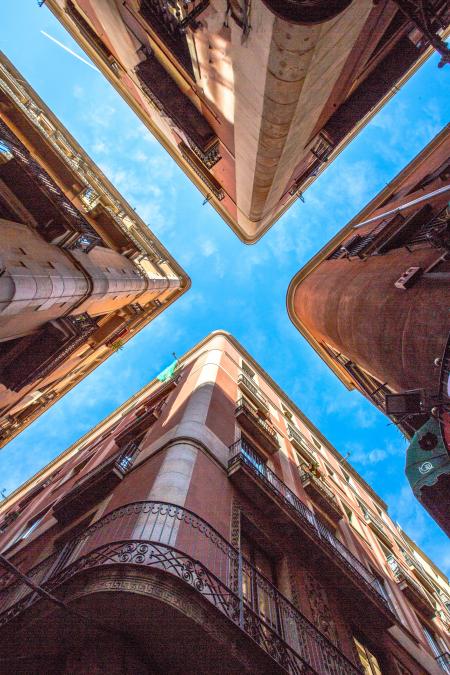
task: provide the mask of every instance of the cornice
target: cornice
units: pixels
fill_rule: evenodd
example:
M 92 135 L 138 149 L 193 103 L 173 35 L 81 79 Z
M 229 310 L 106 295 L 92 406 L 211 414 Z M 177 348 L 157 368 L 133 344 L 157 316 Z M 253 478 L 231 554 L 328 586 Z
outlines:
M 81 44 L 96 66 L 129 105 L 139 118 L 157 139 L 184 173 L 188 176 L 204 197 L 209 197 L 209 202 L 221 217 L 243 243 L 249 245 L 257 243 L 261 238 L 284 214 L 296 201 L 297 197 L 289 197 L 286 202 L 270 220 L 253 235 L 249 235 L 245 231 L 223 206 L 220 200 L 207 190 L 205 185 L 172 144 L 168 142 L 164 135 L 153 122 L 147 112 L 142 108 L 121 83 L 120 78 L 114 74 L 109 65 L 99 58 L 97 50 L 84 35 L 80 32 L 55 0 L 46 0 L 46 6 L 58 19 L 74 39 Z M 335 147 L 330 155 L 330 161 L 334 160 L 379 111 L 400 89 L 435 51 L 432 47 L 428 47 L 417 59 L 413 65 L 402 77 L 364 117 L 357 123 L 349 134 Z M 308 188 L 323 171 L 319 171 L 317 175 L 309 178 L 304 185 L 304 189 Z M 177 73 L 181 79 L 187 80 L 183 70 L 180 66 Z M 450 26 L 441 36 L 445 39 L 450 33 Z M 133 81 L 136 87 L 142 92 L 140 85 Z M 226 193 L 228 198 L 232 200 L 236 207 L 234 200 Z M 151 41 L 152 37 L 147 31 L 148 36 Z M 171 70 L 175 68 L 171 62 Z M 130 72 L 124 71 L 129 76 Z
M 101 203 L 121 232 L 142 256 L 157 264 L 163 260 L 168 262 L 172 271 L 179 278 L 180 288 L 186 288 L 190 280 L 184 271 L 138 215 L 47 106 L 6 57 L 4 53 L 0 51 L 0 89 L 4 92 L 11 102 L 30 123 L 51 149 L 73 174 L 75 179 L 84 185 L 86 190 L 91 191 L 90 200 L 96 204 Z M 138 259 L 134 261 L 146 276 L 145 270 Z M 85 203 L 87 215 L 92 207 Z

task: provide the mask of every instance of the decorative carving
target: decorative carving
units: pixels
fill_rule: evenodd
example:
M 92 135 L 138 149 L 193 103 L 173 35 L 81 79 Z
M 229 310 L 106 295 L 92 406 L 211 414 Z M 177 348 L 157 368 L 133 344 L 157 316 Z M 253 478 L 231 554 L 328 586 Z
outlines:
M 323 586 L 310 571 L 304 570 L 304 580 L 305 588 L 309 602 L 314 623 L 325 636 L 334 644 L 341 649 L 342 648 L 338 633 L 328 601 L 327 594 Z
M 69 582 L 92 570 L 140 568 L 142 572 L 153 570 L 181 580 L 245 634 L 251 637 L 261 649 L 286 671 L 298 675 L 310 675 L 314 672 L 332 672 L 336 675 L 358 675 L 358 669 L 322 634 L 247 560 L 205 521 L 187 509 L 163 502 L 135 502 L 116 509 L 95 523 L 27 573 L 36 584 L 53 593 Z M 22 582 L 18 581 L 4 589 L 0 597 L 0 626 L 17 616 L 39 599 L 39 593 L 27 591 Z M 252 585 L 260 590 L 265 603 L 252 606 L 243 598 L 242 590 L 237 594 L 230 586 L 229 573 L 239 561 L 244 573 Z M 118 528 L 141 537 L 117 541 Z M 98 531 L 100 545 L 92 549 L 92 536 Z M 175 526 L 177 549 L 167 542 L 172 541 Z M 267 612 L 268 605 L 276 621 L 269 620 Z
M 202 151 L 190 138 L 188 141 L 189 145 L 205 166 L 209 169 L 219 162 L 221 158 L 220 149 L 220 144 L 218 140 L 209 148 L 205 151 Z
M 232 500 L 231 523 L 231 543 L 236 549 L 240 550 L 240 534 L 241 512 L 242 508 L 239 500 L 234 494 Z

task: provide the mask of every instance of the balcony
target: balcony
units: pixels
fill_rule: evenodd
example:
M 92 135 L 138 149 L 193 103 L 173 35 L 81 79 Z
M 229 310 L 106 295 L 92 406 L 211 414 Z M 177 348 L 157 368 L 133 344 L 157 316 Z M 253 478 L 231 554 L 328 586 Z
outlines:
M 132 441 L 136 441 L 142 437 L 159 418 L 161 407 L 160 405 L 144 405 L 136 410 L 133 421 L 131 422 L 116 436 L 115 441 L 119 447 L 123 447 L 128 443 Z
M 421 564 L 414 556 L 410 556 L 407 552 L 404 552 L 405 560 L 410 571 L 412 571 L 414 575 L 426 588 L 430 593 L 435 593 L 435 587 L 431 580 L 429 575 Z
M 435 657 L 435 659 L 439 667 L 446 673 L 450 673 L 450 654 L 449 652 L 445 652 Z
M 323 513 L 324 512 L 336 525 L 342 517 L 342 512 L 336 499 L 335 496 L 326 483 L 311 472 L 305 470 L 300 473 L 301 481 L 306 493 L 320 509 Z
M 392 542 L 385 529 L 383 524 L 380 519 L 375 516 L 369 511 L 364 511 L 364 519 L 368 526 L 374 533 L 388 548 L 392 549 Z
M 238 380 L 238 386 L 243 392 L 253 402 L 260 412 L 262 412 L 265 416 L 269 416 L 269 407 L 268 402 L 254 382 L 246 375 L 244 373 L 240 373 Z
M 288 437 L 294 448 L 297 450 L 311 468 L 318 467 L 318 463 L 315 457 L 314 452 L 305 437 L 299 432 L 291 425 L 287 423 Z
M 1 382 L 11 390 L 18 392 L 24 387 L 46 377 L 61 365 L 68 357 L 72 353 L 82 345 L 86 343 L 88 339 L 98 328 L 95 318 L 90 317 L 86 312 L 75 316 L 71 315 L 65 316 L 46 323 L 35 333 L 9 342 L 1 342 L 2 356 L 0 360 L 0 368 Z
M 186 35 L 188 27 L 195 31 L 199 24 L 198 18 L 208 5 L 210 0 L 185 0 L 181 2 L 174 0 L 167 2 L 161 2 L 161 0 L 140 0 L 140 13 L 151 28 L 167 46 L 185 70 L 195 79 L 191 56 Z
M 10 160 L 0 165 L 0 178 L 8 184 L 14 185 L 14 192 L 20 199 L 23 204 L 37 220 L 39 233 L 48 241 L 59 245 L 63 243 L 66 247 L 76 244 L 82 235 L 86 243 L 84 248 L 88 251 L 97 245 L 103 244 L 101 238 L 75 206 L 71 202 L 51 177 L 31 155 L 26 147 L 0 119 L 0 141 L 3 151 L 7 151 L 11 156 Z
M 286 672 L 295 675 L 312 675 L 325 672 L 337 675 L 357 675 L 362 672 L 335 646 L 274 586 L 235 548 L 205 521 L 187 509 L 167 503 L 143 501 L 124 505 L 111 512 L 68 542 L 58 551 L 27 572 L 27 576 L 37 585 L 43 584 L 46 590 L 52 593 L 78 574 L 113 566 L 125 570 L 128 566 L 150 575 L 153 568 L 160 575 L 166 575 L 166 583 L 174 576 L 199 596 L 197 602 L 203 600 L 205 609 L 211 606 L 238 631 L 235 641 L 250 638 L 246 645 L 264 655 L 266 668 L 262 672 Z M 40 595 L 21 581 L 14 581 L 5 587 L 0 596 L 0 627 L 20 615 L 23 623 L 26 611 L 40 599 Z M 247 597 L 245 587 L 251 587 L 258 602 Z M 225 642 L 222 647 L 226 659 Z
M 388 563 L 392 570 L 395 578 L 400 589 L 408 600 L 421 612 L 428 618 L 432 618 L 435 614 L 435 607 L 433 599 L 427 591 L 416 581 L 405 567 L 392 555 L 387 558 Z
M 235 410 L 235 414 L 237 421 L 243 430 L 255 440 L 267 454 L 271 455 L 279 450 L 279 443 L 276 431 L 269 422 L 259 416 L 257 410 L 252 407 L 245 399 L 241 398 L 238 402 Z
M 386 600 L 378 589 L 378 581 L 371 573 L 300 499 L 267 466 L 261 457 L 249 443 L 242 438 L 231 446 L 228 467 L 228 476 L 238 489 L 254 502 L 264 513 L 267 518 L 298 546 L 304 548 L 305 554 L 311 557 L 311 553 L 325 559 L 324 575 L 328 574 L 333 584 L 342 573 L 349 584 L 340 579 L 340 591 L 343 595 L 348 594 L 348 601 L 352 607 L 355 603 L 355 591 L 360 593 L 361 606 L 365 607 L 366 617 L 369 621 L 372 609 L 376 611 L 375 621 L 379 624 L 392 625 L 395 621 Z
M 138 64 L 135 70 L 143 89 L 153 106 L 163 114 L 169 117 L 184 137 L 195 155 L 204 165 L 208 169 L 212 168 L 220 159 L 219 142 L 216 134 L 206 118 L 186 94 L 179 87 L 175 81 L 153 54 L 147 54 L 145 60 Z
M 53 505 L 53 514 L 57 521 L 64 524 L 74 519 L 91 508 L 95 504 L 103 499 L 120 483 L 131 468 L 137 451 L 137 447 L 131 446 L 124 451 L 109 457 L 80 479 L 70 491 Z

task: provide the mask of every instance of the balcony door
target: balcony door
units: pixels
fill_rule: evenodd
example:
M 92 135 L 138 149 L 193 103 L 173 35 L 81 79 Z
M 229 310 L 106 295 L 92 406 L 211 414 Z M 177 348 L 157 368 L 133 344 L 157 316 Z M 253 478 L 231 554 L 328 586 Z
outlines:
M 243 564 L 242 577 L 242 593 L 245 604 L 249 607 L 267 624 L 274 630 L 279 631 L 279 613 L 276 594 L 271 584 L 276 587 L 275 563 L 268 553 L 261 548 L 247 533 L 241 531 L 241 553 L 250 562 L 251 566 Z
M 354 636 L 354 641 L 360 662 L 362 666 L 363 671 L 365 675 L 382 675 L 381 667 L 377 658 L 366 645 L 361 641 Z

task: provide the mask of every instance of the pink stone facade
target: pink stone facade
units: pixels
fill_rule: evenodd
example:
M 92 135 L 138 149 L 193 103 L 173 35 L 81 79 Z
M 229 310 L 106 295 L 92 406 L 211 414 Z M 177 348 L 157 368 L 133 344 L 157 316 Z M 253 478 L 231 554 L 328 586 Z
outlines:
M 287 397 L 233 337 L 219 331 L 207 337 L 182 358 L 174 381 L 151 383 L 0 505 L 1 552 L 25 573 L 84 615 L 104 617 L 109 630 L 121 628 L 136 646 L 128 670 L 118 664 L 114 673 L 156 672 L 156 665 L 167 672 L 194 672 L 264 672 L 358 673 L 369 658 L 383 674 L 440 673 L 448 646 L 446 634 L 450 621 L 448 580 L 389 517 L 385 504 Z M 30 598 L 8 572 L 0 580 L 0 629 L 7 637 L 30 626 L 31 618 L 48 612 L 50 627 L 61 628 L 60 610 L 40 598 Z M 50 661 L 68 673 L 78 650 L 53 642 L 50 629 L 47 647 Z M 155 626 L 154 617 L 164 616 L 163 604 L 173 621 L 164 637 Z M 99 648 L 84 652 L 84 664 L 105 663 L 106 654 Z M 121 637 L 113 651 L 118 660 L 131 658 Z M 117 614 L 122 602 L 133 619 L 131 625 Z M 8 650 L 0 663 L 14 669 L 14 655 Z M 179 641 L 177 630 L 185 630 L 191 642 Z M 148 630 L 157 630 L 151 646 L 145 638 Z M 80 636 L 88 629 L 71 617 Z M 148 668 L 140 671 L 139 658 Z M 26 658 L 34 659 L 31 646 Z

